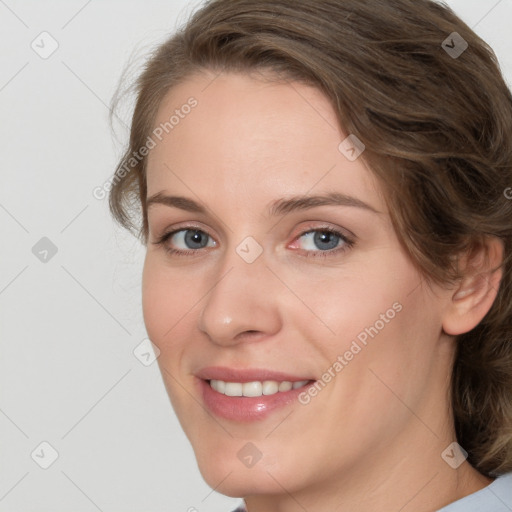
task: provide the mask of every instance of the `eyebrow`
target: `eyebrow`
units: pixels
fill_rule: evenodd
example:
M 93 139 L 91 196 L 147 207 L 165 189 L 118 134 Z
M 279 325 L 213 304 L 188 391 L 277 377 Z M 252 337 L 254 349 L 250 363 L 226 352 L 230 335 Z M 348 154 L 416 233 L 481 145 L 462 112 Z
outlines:
M 271 202 L 268 207 L 268 212 L 270 216 L 275 216 L 284 215 L 294 211 L 300 211 L 309 209 L 320 206 L 345 206 L 361 208 L 374 213 L 380 213 L 370 205 L 359 199 L 348 195 L 336 192 L 332 192 L 323 195 L 307 196 L 293 196 L 289 198 L 282 198 Z M 159 204 L 180 209 L 195 213 L 207 214 L 205 207 L 191 199 L 180 196 L 175 196 L 167 195 L 162 192 L 158 192 L 150 197 L 146 201 L 146 206 L 148 209 L 155 204 Z

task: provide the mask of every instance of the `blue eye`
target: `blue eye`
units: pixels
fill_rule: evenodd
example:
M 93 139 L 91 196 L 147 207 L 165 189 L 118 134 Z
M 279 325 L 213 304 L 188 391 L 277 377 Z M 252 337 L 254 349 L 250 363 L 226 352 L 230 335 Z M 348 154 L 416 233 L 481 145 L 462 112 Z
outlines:
M 306 253 L 306 257 L 327 257 L 349 249 L 356 243 L 335 229 L 328 227 L 322 227 L 315 229 L 311 229 L 302 233 L 294 240 L 299 240 L 303 237 L 306 241 L 306 247 L 299 250 Z M 212 240 L 210 244 L 208 243 L 209 235 L 200 229 L 193 227 L 187 228 L 185 227 L 166 233 L 153 243 L 156 245 L 162 245 L 169 254 L 180 256 L 193 256 L 199 253 L 199 250 L 208 247 L 216 247 L 216 242 Z M 175 248 L 173 245 L 180 244 L 185 244 L 185 248 Z
M 303 234 L 298 238 L 302 238 L 306 239 L 308 247 L 306 247 L 306 250 L 315 250 L 315 247 L 324 250 L 330 250 L 334 249 L 338 246 L 340 241 L 344 241 L 343 240 L 340 235 L 332 232 L 333 231 L 319 230 L 313 230 Z
M 178 254 L 188 254 L 203 248 L 207 246 L 207 240 L 210 236 L 204 232 L 198 229 L 182 228 L 165 234 L 155 243 L 158 244 L 165 245 L 168 241 L 172 241 L 173 238 L 175 243 L 184 243 L 190 247 L 185 247 L 185 249 L 175 249 L 167 246 L 166 249 L 169 253 Z M 211 245 L 211 246 L 215 246 L 215 242 Z
M 299 250 L 306 252 L 306 257 L 317 257 L 324 258 L 335 255 L 341 252 L 346 251 L 352 247 L 355 242 L 340 232 L 330 227 L 320 227 L 322 228 L 311 229 L 298 236 L 296 240 L 299 240 L 303 238 L 306 240 L 305 248 Z

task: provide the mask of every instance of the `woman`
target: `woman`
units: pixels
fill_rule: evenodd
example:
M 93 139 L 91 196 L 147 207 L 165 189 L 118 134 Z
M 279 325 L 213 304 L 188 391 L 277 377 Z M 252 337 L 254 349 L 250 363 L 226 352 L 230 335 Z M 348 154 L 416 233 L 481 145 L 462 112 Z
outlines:
M 225 495 L 245 498 L 241 509 L 249 512 L 296 511 L 503 511 L 512 509 L 512 98 L 491 49 L 447 7 L 428 0 L 235 0 L 212 0 L 195 13 L 184 28 L 155 50 L 139 79 L 129 147 L 117 168 L 109 201 L 115 218 L 138 233 L 147 248 L 143 277 L 143 311 L 149 337 L 160 351 L 159 364 L 173 407 L 194 450 L 201 473 L 209 485 Z M 140 208 L 141 224 L 132 214 Z

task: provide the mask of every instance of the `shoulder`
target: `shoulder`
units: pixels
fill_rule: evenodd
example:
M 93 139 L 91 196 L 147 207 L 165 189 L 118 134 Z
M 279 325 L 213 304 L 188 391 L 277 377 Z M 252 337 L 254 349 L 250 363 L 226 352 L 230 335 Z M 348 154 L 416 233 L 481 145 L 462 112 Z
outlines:
M 512 472 L 499 476 L 489 485 L 480 490 L 444 507 L 436 512 L 510 512 L 512 509 Z
M 236 509 L 231 512 L 247 512 L 247 510 L 244 505 L 245 504 L 240 504 Z

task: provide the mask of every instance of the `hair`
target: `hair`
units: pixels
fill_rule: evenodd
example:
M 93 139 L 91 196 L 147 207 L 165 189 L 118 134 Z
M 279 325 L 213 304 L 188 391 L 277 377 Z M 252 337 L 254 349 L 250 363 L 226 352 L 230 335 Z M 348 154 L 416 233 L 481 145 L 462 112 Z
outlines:
M 135 84 L 136 98 L 128 146 L 115 171 L 108 201 L 114 218 L 147 244 L 148 230 L 146 210 L 146 157 L 132 159 L 145 145 L 162 99 L 173 87 L 200 72 L 265 72 L 279 80 L 299 81 L 323 91 L 335 111 L 341 129 L 360 138 L 366 149 L 360 157 L 380 183 L 398 239 L 427 282 L 453 282 L 463 276 L 457 256 L 484 247 L 489 237 L 498 237 L 503 243 L 502 277 L 496 298 L 489 312 L 474 329 L 457 337 L 450 392 L 457 441 L 468 453 L 468 461 L 483 475 L 494 477 L 512 470 L 512 201 L 507 197 L 512 185 L 512 98 L 493 50 L 444 3 L 422 0 L 210 0 L 193 13 L 187 23 L 151 54 Z M 454 31 L 469 44 L 461 55 L 449 54 L 448 48 L 454 46 Z

